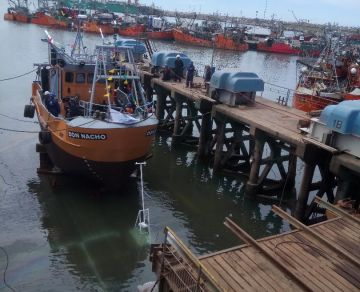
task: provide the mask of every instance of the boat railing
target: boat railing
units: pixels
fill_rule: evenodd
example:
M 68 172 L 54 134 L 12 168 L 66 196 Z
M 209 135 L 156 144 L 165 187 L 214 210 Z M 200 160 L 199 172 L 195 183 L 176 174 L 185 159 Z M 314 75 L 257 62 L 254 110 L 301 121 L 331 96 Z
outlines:
M 169 227 L 166 227 L 164 231 L 165 233 L 165 240 L 162 246 L 162 259 L 161 270 L 166 273 L 166 277 L 169 283 L 173 284 L 175 290 L 180 291 L 222 291 L 219 285 L 214 278 L 209 272 Z
M 262 97 L 264 92 L 266 92 L 266 96 L 271 99 L 276 100 L 279 102 L 282 100 L 281 104 L 285 105 L 286 104 L 287 105 L 289 100 L 290 100 L 292 95 L 294 94 L 295 90 L 285 87 L 270 83 L 266 82 L 264 84 L 264 90 L 261 94 Z
M 100 104 L 91 103 L 91 102 L 81 100 L 80 102 L 79 100 L 79 105 L 83 112 L 84 117 L 98 117 L 104 119 L 108 119 L 109 117 L 109 109 L 111 109 L 134 117 L 141 118 L 145 118 L 149 116 L 150 115 L 148 114 L 153 112 L 153 102 L 149 102 L 140 106 L 136 106 L 132 113 L 127 112 L 126 108 L 117 106 L 116 105 Z

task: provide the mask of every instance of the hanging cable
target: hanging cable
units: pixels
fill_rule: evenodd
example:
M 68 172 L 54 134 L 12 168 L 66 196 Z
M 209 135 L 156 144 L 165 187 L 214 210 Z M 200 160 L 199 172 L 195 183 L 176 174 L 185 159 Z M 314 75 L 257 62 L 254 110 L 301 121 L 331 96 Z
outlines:
M 6 81 L 22 77 L 36 71 L 37 70 L 39 69 L 37 68 L 35 69 L 34 69 L 30 71 L 23 74 L 12 77 L 7 78 L 3 79 L 0 79 L 0 82 L 5 81 Z
M 18 130 L 6 128 L 0 128 L 0 130 L 11 132 L 15 132 L 28 133 L 37 133 L 40 131 L 32 131 L 22 130 Z
M 6 118 L 22 122 L 30 123 L 34 123 L 38 124 L 40 122 L 36 121 L 32 121 L 24 120 L 13 117 L 3 114 L 0 113 L 0 116 L 6 117 Z
M 6 274 L 8 267 L 9 263 L 9 259 L 8 254 L 4 248 L 0 246 L 1 251 L 2 250 L 6 257 L 6 264 L 3 274 L 3 281 L 5 286 L 9 289 L 14 292 L 16 292 L 16 290 L 9 285 L 6 281 Z

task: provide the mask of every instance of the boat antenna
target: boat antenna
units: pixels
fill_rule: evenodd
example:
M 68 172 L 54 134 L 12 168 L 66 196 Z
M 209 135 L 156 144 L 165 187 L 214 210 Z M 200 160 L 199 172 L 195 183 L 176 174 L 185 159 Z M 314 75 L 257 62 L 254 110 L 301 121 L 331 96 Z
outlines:
M 78 55 L 81 56 L 82 54 L 83 53 L 85 56 L 85 51 L 86 47 L 84 45 L 83 40 L 83 36 L 80 29 L 80 20 L 78 15 L 78 17 L 77 32 L 74 45 L 73 45 L 71 53 L 71 57 L 74 57 L 75 53 L 75 52 L 78 48 Z M 82 53 L 81 51 L 83 50 L 84 51 Z
M 150 239 L 150 219 L 149 208 L 145 208 L 144 197 L 143 173 L 143 166 L 147 164 L 144 160 L 143 162 L 136 162 L 135 164 L 140 166 L 140 171 L 141 189 L 142 209 L 138 211 L 138 213 L 135 225 L 141 232 L 143 231 L 147 232 L 149 236 L 149 241 Z

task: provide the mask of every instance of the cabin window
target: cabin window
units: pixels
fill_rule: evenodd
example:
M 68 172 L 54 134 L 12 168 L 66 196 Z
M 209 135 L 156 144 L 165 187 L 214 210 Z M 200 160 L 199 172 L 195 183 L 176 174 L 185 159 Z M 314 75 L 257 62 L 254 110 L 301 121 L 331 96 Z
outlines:
M 91 83 L 90 84 L 93 82 L 94 74 L 93 73 L 89 73 L 88 75 L 87 73 L 87 83 Z
M 73 72 L 66 72 L 65 75 L 65 82 L 70 83 L 72 83 L 74 79 L 74 75 Z
M 76 83 L 85 83 L 85 73 L 77 73 L 76 76 Z

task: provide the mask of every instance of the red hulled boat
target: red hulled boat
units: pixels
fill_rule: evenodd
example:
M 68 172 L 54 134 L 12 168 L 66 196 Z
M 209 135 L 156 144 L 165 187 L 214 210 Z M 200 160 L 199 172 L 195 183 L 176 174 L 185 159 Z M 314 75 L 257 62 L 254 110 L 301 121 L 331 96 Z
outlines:
M 128 24 L 124 23 L 115 29 L 115 33 L 118 33 L 119 35 L 133 37 L 137 37 L 143 34 L 144 33 L 146 28 L 145 25 L 141 24 Z
M 14 8 L 8 8 L 7 14 L 6 12 L 4 15 L 4 20 L 11 21 L 15 21 L 25 23 L 29 23 L 30 21 L 30 15 L 28 9 L 25 7 L 18 7 Z
M 145 32 L 145 36 L 147 39 L 164 40 L 168 41 L 173 40 L 174 40 L 174 37 L 173 30 L 171 29 L 167 30 L 157 31 L 147 31 Z
M 59 17 L 53 16 L 47 12 L 43 11 L 38 11 L 32 16 L 31 21 L 31 23 L 39 25 L 48 26 L 54 28 L 68 29 L 70 22 L 65 19 L 60 19 Z
M 293 98 L 293 107 L 308 112 L 321 110 L 328 105 L 338 103 L 345 99 L 360 99 L 360 76 L 358 64 L 350 62 L 354 58 L 349 51 L 340 58 L 335 58 L 337 50 L 330 48 L 326 48 L 324 52 L 312 69 L 309 72 L 306 68 L 302 70 L 299 82 L 295 91 Z
M 285 41 L 280 41 L 269 39 L 263 42 L 259 42 L 257 45 L 257 50 L 262 52 L 277 53 L 281 54 L 300 55 L 301 53 L 301 49 L 299 48 L 293 47 L 289 42 Z
M 210 35 L 202 35 L 200 38 L 200 35 L 197 35 L 193 32 L 188 32 L 188 33 L 180 29 L 173 29 L 173 35 L 176 42 L 192 45 L 204 47 L 209 47 L 209 48 L 213 47 L 213 43 Z
M 235 38 L 229 37 L 224 34 L 214 34 L 214 37 L 210 34 L 197 34 L 194 32 L 185 32 L 179 29 L 174 29 L 173 32 L 175 41 L 186 44 L 212 48 L 213 47 L 219 49 L 239 51 L 245 51 L 248 49 L 248 45 L 242 41 L 237 41 Z

